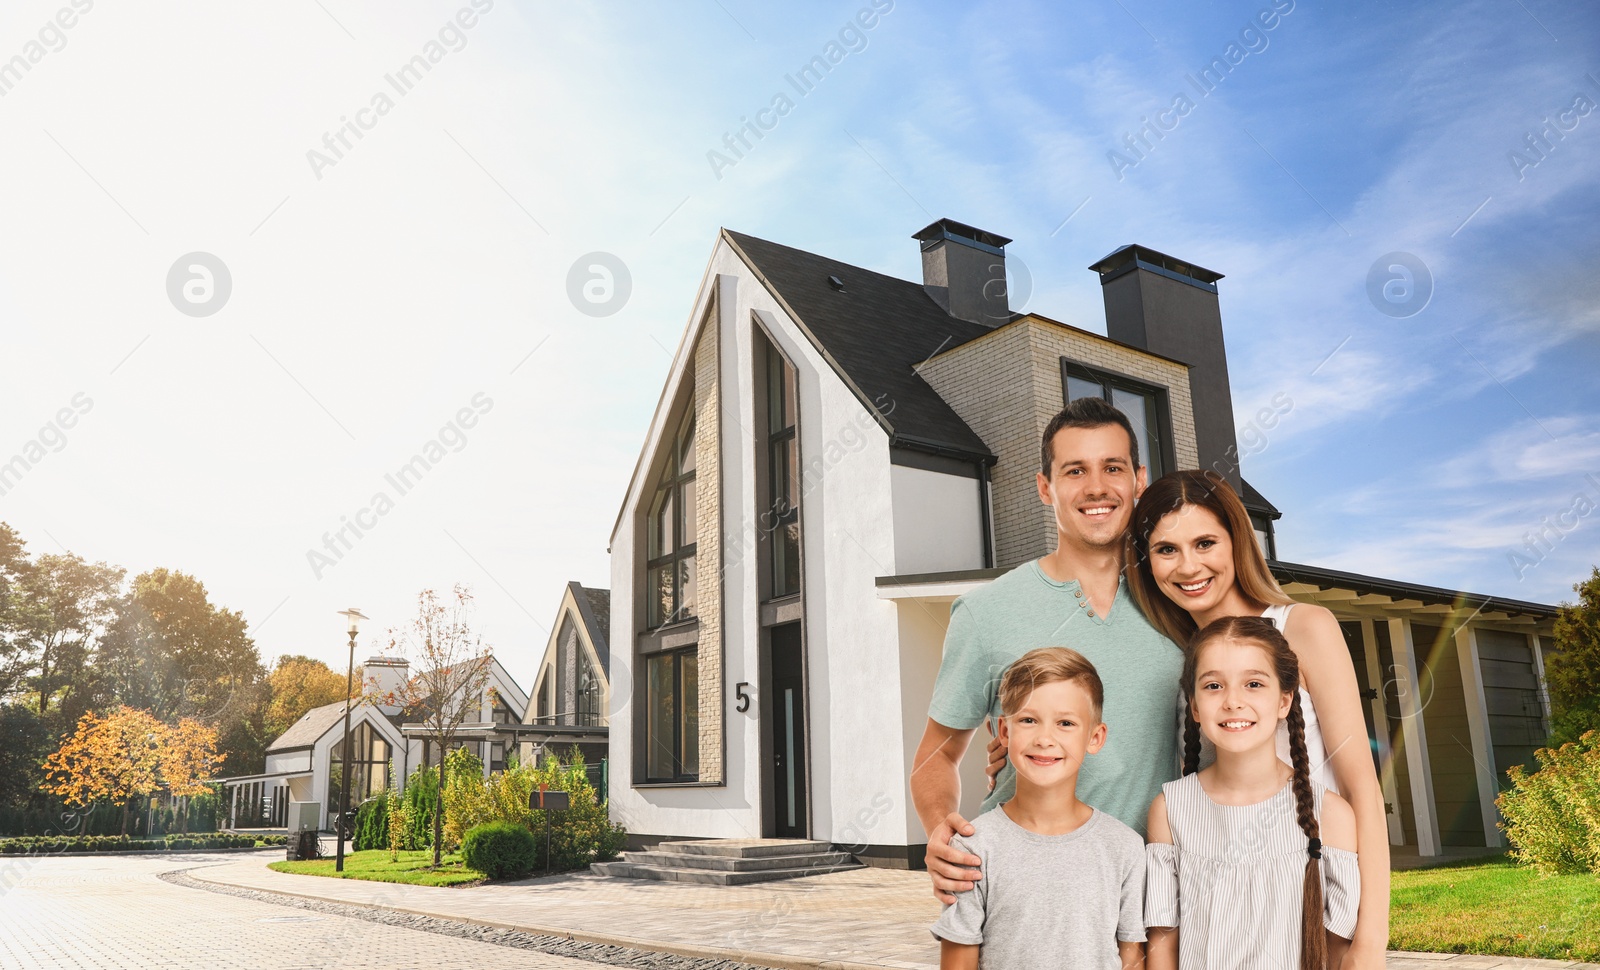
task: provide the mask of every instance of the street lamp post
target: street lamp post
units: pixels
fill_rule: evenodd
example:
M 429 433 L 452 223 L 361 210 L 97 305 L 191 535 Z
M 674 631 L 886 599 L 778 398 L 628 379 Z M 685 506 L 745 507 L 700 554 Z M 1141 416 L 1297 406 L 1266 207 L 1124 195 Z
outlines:
M 348 618 L 349 660 L 347 668 L 347 686 L 344 719 L 344 735 L 342 751 L 340 810 L 336 822 L 337 839 L 336 862 L 336 871 L 342 872 L 344 868 L 345 844 L 345 816 L 348 812 L 349 792 L 353 773 L 351 769 L 351 695 L 353 691 L 353 661 L 359 621 L 367 618 L 354 607 L 339 613 Z

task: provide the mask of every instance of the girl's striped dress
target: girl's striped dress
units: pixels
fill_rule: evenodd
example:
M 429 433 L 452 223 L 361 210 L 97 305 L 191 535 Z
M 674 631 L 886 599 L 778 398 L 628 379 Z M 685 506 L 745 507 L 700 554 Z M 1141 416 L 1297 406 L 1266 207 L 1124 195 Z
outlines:
M 1201 786 L 1196 774 L 1163 785 L 1167 816 L 1174 844 L 1148 844 L 1145 919 L 1146 927 L 1176 927 L 1179 931 L 1179 968 L 1183 970 L 1293 970 L 1299 966 L 1303 889 L 1308 840 L 1298 825 L 1292 783 L 1264 802 L 1244 807 L 1215 804 Z M 1356 853 L 1324 846 L 1321 861 L 1325 929 L 1347 939 L 1353 935 L 1359 899 L 1359 878 Z M 1312 781 L 1315 808 L 1319 819 L 1325 788 Z

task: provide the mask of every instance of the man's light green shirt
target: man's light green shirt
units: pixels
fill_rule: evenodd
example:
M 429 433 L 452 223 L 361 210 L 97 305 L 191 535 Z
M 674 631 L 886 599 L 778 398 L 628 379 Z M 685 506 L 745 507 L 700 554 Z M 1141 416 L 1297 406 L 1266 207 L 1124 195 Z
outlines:
M 1102 751 L 1087 757 L 1077 783 L 1077 797 L 1145 835 L 1148 808 L 1164 783 L 1178 777 L 1176 702 L 1183 657 L 1178 647 L 1156 630 L 1139 611 L 1122 582 L 1109 617 L 1094 615 L 1077 581 L 1058 582 L 1045 575 L 1037 559 L 954 601 L 929 716 L 946 727 L 962 730 L 979 728 L 987 717 L 1000 717 L 998 686 L 1006 668 L 1029 650 L 1047 646 L 1067 646 L 1084 655 L 1097 669 L 1105 688 L 1103 719 L 1109 731 Z M 1015 788 L 1015 771 L 1008 761 L 982 807 L 985 812 L 1011 798 Z

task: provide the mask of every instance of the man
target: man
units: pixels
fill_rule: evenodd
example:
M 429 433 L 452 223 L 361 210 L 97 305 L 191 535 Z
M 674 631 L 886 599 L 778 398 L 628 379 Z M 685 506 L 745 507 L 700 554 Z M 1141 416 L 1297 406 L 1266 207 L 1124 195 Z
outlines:
M 1100 398 L 1074 400 L 1047 425 L 1042 440 L 1038 495 L 1054 512 L 1058 539 L 1054 553 L 1020 566 L 954 603 L 929 716 L 910 780 L 913 800 L 929 839 L 925 860 L 940 901 L 953 904 L 955 893 L 972 889 L 980 859 L 950 846 L 952 834 L 972 835 L 972 826 L 957 813 L 960 798 L 959 765 L 978 726 L 999 715 L 997 693 L 1004 670 L 1027 651 L 1044 646 L 1067 646 L 1084 655 L 1100 672 L 1105 684 L 1106 747 L 1082 769 L 1078 791 L 1086 804 L 1110 814 L 1143 835 L 1149 806 L 1163 783 L 1176 777 L 1176 711 L 1182 653 L 1139 613 L 1122 580 L 1122 541 L 1136 501 L 1146 483 L 1146 469 L 1139 464 L 1136 438 L 1127 417 Z M 981 808 L 984 812 L 1007 800 L 1014 789 L 1014 768 L 1004 764 Z M 997 741 L 989 746 L 991 762 L 1005 757 Z

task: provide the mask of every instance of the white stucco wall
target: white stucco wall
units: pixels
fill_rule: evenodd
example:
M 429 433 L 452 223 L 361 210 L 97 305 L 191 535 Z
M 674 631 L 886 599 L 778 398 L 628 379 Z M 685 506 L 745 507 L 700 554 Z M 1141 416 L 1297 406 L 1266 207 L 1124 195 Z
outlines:
M 948 626 L 952 596 L 925 599 L 909 598 L 894 601 L 898 616 L 901 679 L 900 684 L 904 755 L 908 764 L 915 765 L 915 752 L 926 727 L 933 689 L 942 657 L 944 639 Z M 980 727 L 974 734 L 959 768 L 961 788 L 959 811 L 967 818 L 974 818 L 988 789 L 985 769 L 987 745 L 992 738 Z M 908 808 L 903 824 L 906 844 L 920 844 L 927 840 L 913 808 Z M 908 778 L 906 801 L 910 806 Z
M 957 476 L 895 464 L 891 472 L 896 573 L 903 575 L 983 568 L 984 563 L 980 508 L 980 483 L 977 479 Z
M 270 754 L 266 756 L 264 771 L 269 773 L 299 771 L 309 770 L 311 766 L 311 752 L 306 750 Z

